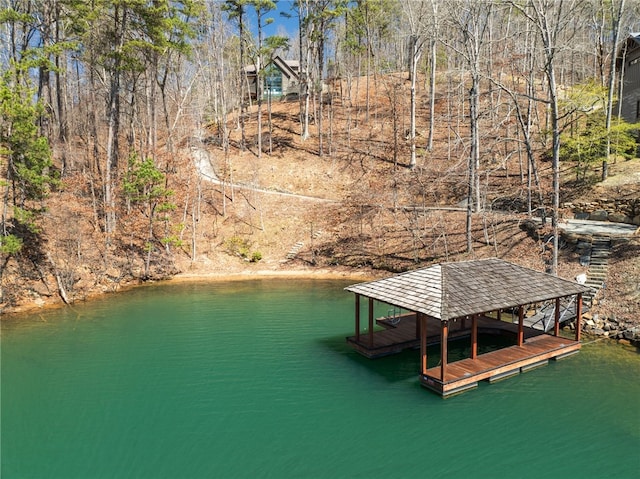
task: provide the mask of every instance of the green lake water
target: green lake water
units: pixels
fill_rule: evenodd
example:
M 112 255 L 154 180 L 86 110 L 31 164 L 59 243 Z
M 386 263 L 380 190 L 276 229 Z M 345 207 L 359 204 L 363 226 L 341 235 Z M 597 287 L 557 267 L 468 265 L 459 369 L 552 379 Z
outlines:
M 585 344 L 578 355 L 495 384 L 480 383 L 479 389 L 445 400 L 418 385 L 419 351 L 369 361 L 349 349 L 344 338 L 353 332 L 354 296 L 341 290 L 347 282 L 267 279 L 247 282 L 175 284 L 144 287 L 65 309 L 2 321 L 0 400 L 1 479 L 58 478 L 333 478 L 640 478 L 640 356 L 635 349 L 601 341 Z

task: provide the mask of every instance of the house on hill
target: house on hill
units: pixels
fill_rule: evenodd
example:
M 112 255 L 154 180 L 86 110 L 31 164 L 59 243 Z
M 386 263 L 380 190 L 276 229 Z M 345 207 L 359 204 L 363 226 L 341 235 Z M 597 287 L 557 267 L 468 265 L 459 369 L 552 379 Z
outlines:
M 280 56 L 276 56 L 266 67 L 263 74 L 263 97 L 271 96 L 273 98 L 279 98 L 289 94 L 298 93 L 300 77 L 300 63 L 296 60 L 284 60 Z M 253 99 L 257 98 L 257 84 L 258 78 L 256 65 L 249 65 L 244 69 L 248 84 L 250 94 Z
M 617 62 L 617 69 L 621 76 L 618 98 L 620 99 L 620 109 L 622 118 L 630 123 L 635 123 L 640 121 L 640 33 L 631 33 L 625 42 L 619 52 Z

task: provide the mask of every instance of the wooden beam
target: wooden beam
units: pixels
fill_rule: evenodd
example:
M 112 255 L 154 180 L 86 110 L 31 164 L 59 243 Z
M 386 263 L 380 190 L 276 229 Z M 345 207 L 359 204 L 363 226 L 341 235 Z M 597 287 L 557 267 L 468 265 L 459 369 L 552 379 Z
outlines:
M 558 336 L 559 334 L 560 318 L 560 298 L 556 298 L 555 303 L 554 325 L 554 336 Z
M 369 346 L 373 348 L 374 338 L 373 332 L 374 314 L 374 302 L 373 298 L 369 298 L 368 309 L 368 316 L 369 338 Z
M 356 342 L 359 342 L 360 338 L 360 295 L 356 293 L 355 296 L 355 336 Z
M 445 377 L 446 371 L 448 350 L 447 346 L 448 336 L 448 321 L 441 321 L 441 381 L 445 383 Z
M 519 318 L 518 325 L 517 346 L 522 346 L 524 341 L 524 332 L 523 328 L 524 320 L 524 309 L 523 304 L 519 306 L 518 314 Z
M 418 319 L 417 323 L 419 323 L 421 343 L 421 371 L 422 375 L 425 375 L 427 370 L 427 330 L 426 332 L 427 326 L 426 316 L 422 313 L 417 313 L 418 317 L 416 318 Z
M 576 311 L 575 334 L 575 340 L 580 341 L 581 328 L 582 310 L 582 293 L 578 293 L 576 301 Z
M 502 320 L 501 317 L 502 310 L 498 310 L 497 313 L 497 320 L 500 321 Z
M 478 336 L 477 331 L 477 323 L 478 315 L 474 314 L 472 317 L 471 346 L 471 359 L 476 359 L 477 357 Z

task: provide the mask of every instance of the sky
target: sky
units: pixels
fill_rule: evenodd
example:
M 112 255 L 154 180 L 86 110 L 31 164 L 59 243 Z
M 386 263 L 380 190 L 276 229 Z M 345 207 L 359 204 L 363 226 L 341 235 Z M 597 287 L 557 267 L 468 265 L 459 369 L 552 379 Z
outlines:
M 277 9 L 266 16 L 266 18 L 272 18 L 273 22 L 264 28 L 264 37 L 276 35 L 292 38 L 297 37 L 298 27 L 298 20 L 293 9 L 293 0 L 278 0 L 276 3 Z M 255 12 L 250 6 L 247 11 L 252 30 L 257 34 L 256 25 L 257 22 Z M 291 18 L 280 15 L 281 12 L 292 14 Z

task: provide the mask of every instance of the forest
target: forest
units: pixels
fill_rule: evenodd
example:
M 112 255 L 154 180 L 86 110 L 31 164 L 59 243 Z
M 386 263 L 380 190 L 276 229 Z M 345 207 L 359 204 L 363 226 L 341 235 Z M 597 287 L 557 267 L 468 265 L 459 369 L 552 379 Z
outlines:
M 515 258 L 526 265 L 565 276 L 575 274 L 574 256 L 557 230 L 566 203 L 588 194 L 615 167 L 636 157 L 636 129 L 621 118 L 619 101 L 627 38 L 640 28 L 640 1 L 636 0 L 68 0 L 0 0 L 0 192 L 0 308 L 8 310 L 35 300 L 71 302 L 137 282 L 168 278 L 187 271 L 220 272 L 251 268 L 330 266 L 398 271 L 435 262 L 490 255 Z M 274 85 L 277 64 L 292 70 L 286 90 Z M 523 228 L 532 217 L 539 219 L 541 227 Z

